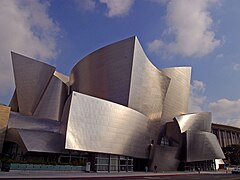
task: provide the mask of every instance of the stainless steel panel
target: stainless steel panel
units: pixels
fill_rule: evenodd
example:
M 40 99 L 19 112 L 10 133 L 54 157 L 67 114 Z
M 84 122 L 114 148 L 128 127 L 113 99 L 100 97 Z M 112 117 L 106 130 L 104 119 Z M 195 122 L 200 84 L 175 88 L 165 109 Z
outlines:
M 43 131 L 35 131 L 23 129 L 18 129 L 10 128 L 7 133 L 6 140 L 9 141 L 15 142 L 20 145 L 21 148 L 25 149 L 25 151 L 32 152 L 40 152 L 55 153 L 59 153 L 63 151 L 64 147 L 63 138 L 59 135 L 61 134 L 51 132 Z
M 68 92 L 68 88 L 66 84 L 61 81 L 61 80 L 54 76 L 53 75 L 40 101 L 35 111 L 34 112 L 33 116 L 39 118 L 44 118 L 56 120 L 60 120 L 61 118 L 62 113 L 65 101 L 66 101 Z
M 11 112 L 9 117 L 8 128 L 8 129 L 12 128 L 21 129 L 25 129 L 37 131 L 43 131 L 57 132 L 55 133 L 59 132 L 60 124 L 59 122 L 53 120 L 45 119 L 38 119 L 31 116 L 22 115 L 22 114 L 15 112 Z
M 133 63 L 130 88 L 128 108 L 129 107 L 145 115 L 150 119 L 149 126 L 149 130 L 152 141 L 153 140 L 156 142 L 160 133 L 162 124 L 160 120 L 162 114 L 163 104 L 167 91 L 170 81 L 170 79 L 157 69 L 150 61 L 145 54 L 136 36 L 135 38 L 134 53 L 133 59 Z
M 19 112 L 18 111 L 19 107 L 18 106 L 17 98 L 16 89 L 15 90 L 13 96 L 10 102 L 9 107 L 11 107 L 11 111 Z
M 96 97 L 127 106 L 129 93 L 131 73 L 133 56 L 134 42 L 135 38 L 132 37 L 127 39 L 117 42 L 102 48 L 90 54 L 77 63 L 72 70 L 70 76 L 70 80 L 71 90 L 75 91 Z
M 187 151 L 186 162 L 199 161 L 209 160 L 218 159 L 224 159 L 225 157 L 220 146 L 216 137 L 214 134 L 208 132 L 198 131 L 186 131 L 186 143 L 187 147 L 186 149 Z
M 147 158 L 148 154 L 148 149 L 150 142 L 148 131 L 148 118 L 142 114 L 124 106 L 100 99 L 82 94 L 81 93 L 73 92 L 69 114 L 67 127 L 65 148 L 69 149 L 87 151 L 124 155 L 142 158 Z
M 163 102 L 165 98 L 170 81 L 170 79 L 158 70 L 150 61 L 145 54 L 137 38 L 135 38 L 135 46 L 134 50 L 133 63 L 130 88 L 129 101 L 128 106 L 133 109 L 137 110 L 145 115 L 151 120 L 160 120 L 162 112 Z
M 60 134 L 64 135 L 65 137 L 66 133 L 68 120 L 70 108 L 71 104 L 72 94 L 71 94 L 66 101 L 64 107 L 61 119 L 60 130 Z
M 167 122 L 172 120 L 175 116 L 180 116 L 178 115 L 184 114 L 188 112 L 189 95 L 190 89 L 191 69 L 191 67 L 176 67 L 174 68 L 170 68 L 160 69 L 165 75 L 171 78 L 171 80 L 167 93 L 164 103 L 163 110 L 162 118 L 161 118 L 163 122 Z
M 175 120 L 174 122 L 170 122 L 166 123 L 166 131 L 165 136 L 169 139 L 174 141 L 174 142 L 179 144 L 180 146 L 182 142 L 182 140 L 181 131 L 179 125 Z
M 175 117 L 175 118 L 179 125 L 181 132 L 184 132 L 188 130 L 202 131 L 211 132 L 211 125 L 212 119 L 211 112 L 202 112 L 198 113 L 195 113 L 187 114 Z
M 13 69 L 14 73 L 17 96 L 17 97 L 19 108 L 19 112 L 20 112 L 27 115 L 32 115 L 47 85 L 55 70 L 55 68 L 51 66 L 41 62 L 32 59 L 13 52 L 10 54 L 12 55 Z
M 55 76 L 58 78 L 67 85 L 69 85 L 69 77 L 59 72 L 55 71 L 54 73 L 54 77 Z

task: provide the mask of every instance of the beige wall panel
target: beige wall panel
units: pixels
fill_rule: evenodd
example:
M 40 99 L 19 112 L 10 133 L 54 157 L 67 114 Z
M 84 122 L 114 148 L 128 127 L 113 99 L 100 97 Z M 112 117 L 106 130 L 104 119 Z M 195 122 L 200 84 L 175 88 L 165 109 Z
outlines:
M 0 152 L 2 152 L 3 143 L 5 138 L 5 135 L 8 123 L 10 112 L 10 110 L 11 108 L 7 106 L 0 105 Z

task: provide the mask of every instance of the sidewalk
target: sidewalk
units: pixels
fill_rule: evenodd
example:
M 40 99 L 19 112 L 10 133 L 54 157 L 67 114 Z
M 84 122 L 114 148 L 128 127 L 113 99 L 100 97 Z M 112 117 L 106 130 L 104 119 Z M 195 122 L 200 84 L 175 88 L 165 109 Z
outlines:
M 178 171 L 170 172 L 161 172 L 157 173 L 149 172 L 115 172 L 107 173 L 109 172 L 96 173 L 92 172 L 90 173 L 71 171 L 35 171 L 31 170 L 31 171 L 27 170 L 21 171 L 23 170 L 13 170 L 9 172 L 0 172 L 0 179 L 24 179 L 29 178 L 33 179 L 46 178 L 55 178 L 59 179 L 74 178 L 103 178 L 132 177 L 137 177 L 158 176 L 166 176 L 187 175 L 198 174 L 198 172 L 182 172 Z M 204 171 L 199 174 L 226 174 L 226 171 Z

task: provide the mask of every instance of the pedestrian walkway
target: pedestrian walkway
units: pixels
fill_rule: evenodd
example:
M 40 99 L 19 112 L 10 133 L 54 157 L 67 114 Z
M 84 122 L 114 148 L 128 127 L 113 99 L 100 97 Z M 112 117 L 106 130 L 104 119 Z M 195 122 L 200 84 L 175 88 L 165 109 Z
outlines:
M 30 179 L 39 178 L 54 178 L 52 177 L 59 179 L 67 179 L 67 177 L 76 178 L 86 177 L 87 178 L 104 178 L 125 177 L 131 177 L 160 176 L 173 175 L 171 176 L 182 175 L 187 175 L 198 174 L 198 172 L 182 172 L 178 171 L 164 172 L 159 172 L 155 173 L 151 172 L 113 172 L 109 173 L 105 172 L 99 173 L 90 172 L 90 173 L 71 171 L 35 171 L 31 170 L 31 171 L 27 170 L 21 171 L 23 170 L 13 170 L 9 172 L 0 172 L 0 178 L 9 179 L 23 179 L 32 178 Z M 226 172 L 224 171 L 204 171 L 200 173 L 203 174 L 226 174 Z

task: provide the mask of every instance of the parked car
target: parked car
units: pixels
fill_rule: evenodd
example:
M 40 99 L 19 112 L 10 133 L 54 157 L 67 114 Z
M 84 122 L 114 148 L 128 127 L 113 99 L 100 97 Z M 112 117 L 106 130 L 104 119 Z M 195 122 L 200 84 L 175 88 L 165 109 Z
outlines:
M 232 174 L 240 174 L 240 167 L 236 167 L 232 170 Z

